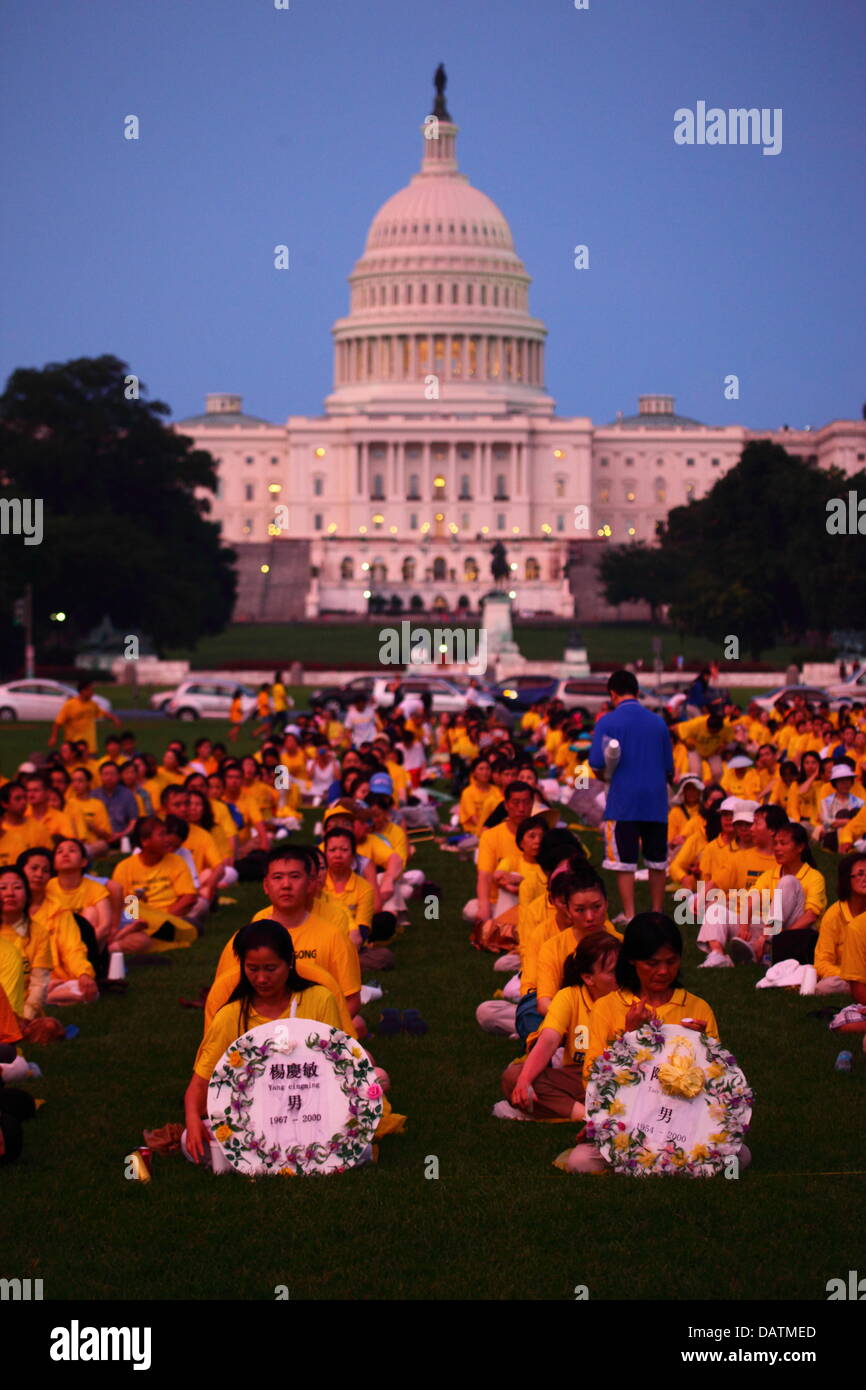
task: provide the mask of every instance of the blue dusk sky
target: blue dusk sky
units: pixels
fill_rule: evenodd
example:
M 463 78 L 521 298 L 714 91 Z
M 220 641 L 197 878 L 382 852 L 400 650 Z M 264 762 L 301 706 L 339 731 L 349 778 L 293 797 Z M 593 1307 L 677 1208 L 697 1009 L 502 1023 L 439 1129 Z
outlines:
M 4 281 L 0 371 L 4 383 L 14 368 L 112 352 L 126 362 L 177 419 L 201 410 L 208 391 L 238 391 L 248 412 L 280 423 L 290 414 L 319 414 L 332 381 L 331 323 L 348 310 L 347 280 L 375 212 L 418 168 L 435 66 L 445 62 L 461 170 L 501 207 L 531 277 L 530 308 L 548 325 L 547 382 L 561 415 L 588 415 L 597 425 L 634 410 L 639 392 L 673 393 L 679 411 L 711 424 L 818 426 L 834 418 L 859 418 L 866 393 L 864 370 L 864 169 L 866 10 L 855 0 L 708 3 L 704 0 L 594 0 L 582 11 L 570 0 L 294 0 L 282 11 L 269 0 L 20 0 L 3 8 L 0 95 L 4 183 L 0 228 Z M 782 151 L 766 156 L 759 145 L 678 145 L 673 113 L 699 104 L 782 110 Z M 740 376 L 740 400 L 725 400 L 722 383 L 729 372 Z M 290 248 L 290 270 L 274 270 L 273 247 Z M 574 270 L 574 246 L 589 246 L 590 269 Z M 140 119 L 140 140 L 123 139 L 124 117 Z

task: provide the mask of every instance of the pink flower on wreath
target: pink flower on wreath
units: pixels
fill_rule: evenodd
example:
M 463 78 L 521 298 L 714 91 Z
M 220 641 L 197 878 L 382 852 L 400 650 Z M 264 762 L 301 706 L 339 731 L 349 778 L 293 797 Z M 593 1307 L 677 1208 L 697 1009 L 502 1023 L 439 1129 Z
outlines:
M 366 1098 L 370 1100 L 375 1100 L 380 1098 L 383 1094 L 381 1085 L 377 1083 L 371 1083 L 366 1089 Z

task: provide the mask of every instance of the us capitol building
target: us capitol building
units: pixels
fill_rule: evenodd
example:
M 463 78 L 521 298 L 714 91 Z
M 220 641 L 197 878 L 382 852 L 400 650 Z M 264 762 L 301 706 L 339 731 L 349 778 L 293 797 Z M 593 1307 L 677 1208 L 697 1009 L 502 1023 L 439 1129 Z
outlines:
M 363 613 L 377 599 L 393 610 L 475 611 L 491 585 L 491 548 L 503 543 L 515 611 L 587 620 L 645 616 L 644 605 L 606 606 L 595 573 L 605 544 L 651 539 L 670 509 L 702 496 L 733 466 L 750 438 L 771 438 L 795 453 L 854 473 L 866 461 L 866 422 L 838 420 L 815 430 L 750 431 L 740 426 L 710 427 L 676 413 L 672 395 L 641 395 L 636 413 L 597 427 L 586 417 L 559 417 L 545 386 L 545 324 L 530 313 L 529 278 L 502 211 L 457 168 L 457 128 L 446 107 L 444 71 L 439 67 L 433 110 L 423 124 L 421 170 L 377 212 L 350 278 L 349 313 L 334 324 L 334 381 L 322 416 L 292 416 L 278 425 L 244 413 L 239 394 L 208 394 L 205 413 L 175 422 L 174 428 L 217 459 L 219 484 L 210 515 L 239 554 L 238 620 L 280 620 L 336 612 Z

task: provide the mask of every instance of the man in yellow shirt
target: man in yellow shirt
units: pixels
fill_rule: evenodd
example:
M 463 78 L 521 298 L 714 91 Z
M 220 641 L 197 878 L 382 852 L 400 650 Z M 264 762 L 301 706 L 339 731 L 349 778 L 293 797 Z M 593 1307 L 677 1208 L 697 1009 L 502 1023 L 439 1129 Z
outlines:
M 0 790 L 0 860 L 0 864 L 15 864 L 20 854 L 27 849 L 40 846 L 40 827 L 26 817 L 27 794 L 22 782 L 9 781 Z
M 47 799 L 46 782 L 40 774 L 32 773 L 25 776 L 24 783 L 28 803 L 26 817 L 34 828 L 34 834 L 38 834 L 37 846 L 53 849 L 59 839 L 73 835 L 72 823 L 66 813 L 50 806 Z
M 254 915 L 253 920 L 273 919 L 289 931 L 295 948 L 298 973 L 326 985 L 336 996 L 350 1033 L 355 1034 L 354 1018 L 365 1032 L 364 1020 L 359 1018 L 361 979 L 357 950 L 341 931 L 310 911 L 307 905 L 313 890 L 312 857 L 305 847 L 279 844 L 270 851 L 263 886 L 270 905 Z M 239 978 L 239 966 L 230 941 L 223 950 L 205 1008 L 205 1028 L 218 1010 L 227 1001 Z
M 73 741 L 81 739 L 86 740 L 90 753 L 96 753 L 98 747 L 96 733 L 96 724 L 100 719 L 109 718 L 119 729 L 121 721 L 112 713 L 106 711 L 94 700 L 94 682 L 88 678 L 82 678 L 78 683 L 78 695 L 71 697 L 65 701 L 57 716 L 48 741 L 48 747 L 53 747 L 61 731 L 64 740 Z
M 70 788 L 66 798 L 65 809 L 71 824 L 73 836 L 85 844 L 92 858 L 107 853 L 113 833 L 104 802 L 91 795 L 92 777 L 86 768 L 77 768 L 72 772 Z
M 701 759 L 708 761 L 713 779 L 720 780 L 722 772 L 721 750 L 734 739 L 734 725 L 719 714 L 713 713 L 673 725 L 674 730 L 685 743 L 689 751 L 689 770 L 694 775 L 701 775 Z
M 199 932 L 188 916 L 197 910 L 198 895 L 187 865 L 179 856 L 166 852 L 166 833 L 164 823 L 155 815 L 138 819 L 135 828 L 141 851 L 117 863 L 112 876 L 123 890 L 127 923 L 122 924 L 112 943 L 112 950 L 135 953 L 189 946 L 196 938 Z
M 482 831 L 479 840 L 477 867 L 477 899 L 465 907 L 463 915 L 481 925 L 492 917 L 491 905 L 497 901 L 499 886 L 495 880 L 498 862 L 507 858 L 518 860 L 516 832 L 522 820 L 531 815 L 534 797 L 533 788 L 525 782 L 513 781 L 505 786 L 504 797 L 505 819 L 495 826 Z M 517 874 L 504 874 L 499 876 L 503 888 L 515 896 L 520 888 Z
M 758 800 L 762 789 L 760 776 L 751 759 L 743 754 L 737 754 L 727 762 L 721 781 L 721 786 L 729 796 L 735 796 L 745 800 Z

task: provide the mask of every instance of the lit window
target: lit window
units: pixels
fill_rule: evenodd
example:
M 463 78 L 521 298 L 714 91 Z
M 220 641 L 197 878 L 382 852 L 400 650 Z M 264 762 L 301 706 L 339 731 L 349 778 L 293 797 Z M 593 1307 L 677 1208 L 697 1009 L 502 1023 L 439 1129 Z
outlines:
M 325 447 L 317 447 L 314 452 L 316 457 L 324 457 L 326 453 Z
M 273 483 L 268 485 L 268 489 L 269 493 L 274 494 L 279 494 L 281 491 L 281 485 Z
M 267 575 L 270 571 L 270 566 L 266 564 L 260 565 L 260 571 L 263 575 Z
M 564 451 L 560 449 L 556 449 L 553 451 L 554 457 L 558 459 L 564 457 Z

